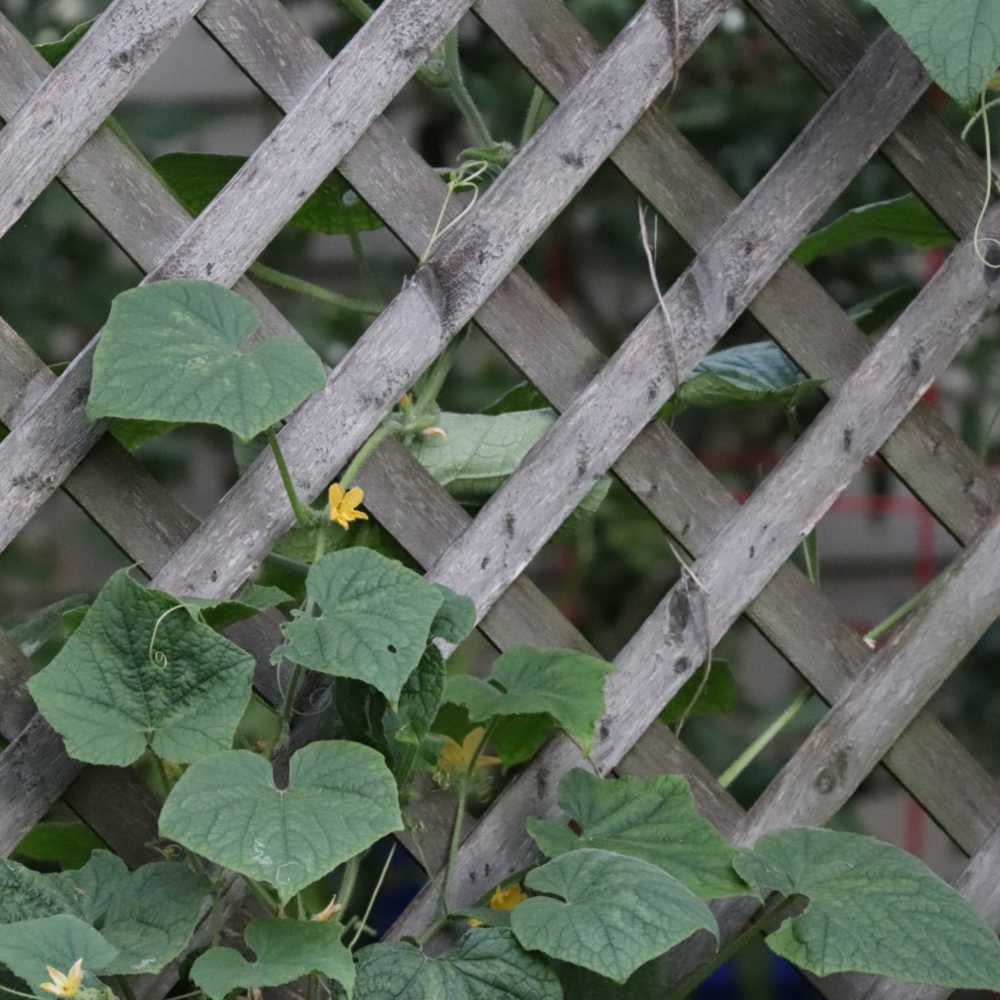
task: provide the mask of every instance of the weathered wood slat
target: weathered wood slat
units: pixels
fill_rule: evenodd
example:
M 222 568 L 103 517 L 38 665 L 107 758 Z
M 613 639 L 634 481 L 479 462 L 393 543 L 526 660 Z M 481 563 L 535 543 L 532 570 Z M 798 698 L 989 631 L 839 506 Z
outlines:
M 1000 293 L 967 241 L 956 250 L 928 286 L 886 334 L 793 450 L 697 559 L 692 573 L 674 587 L 617 657 L 606 688 L 607 713 L 598 730 L 591 758 L 603 771 L 612 768 L 637 739 L 754 596 L 826 510 L 868 454 L 875 450 L 971 333 L 979 319 L 1000 300 Z M 554 741 L 512 784 L 467 839 L 455 867 L 457 899 L 472 899 L 484 863 L 498 876 L 517 870 L 532 848 L 526 837 L 512 836 L 529 812 L 549 814 L 553 808 L 551 782 L 580 761 L 577 749 L 566 739 Z M 409 933 L 428 919 L 428 898 L 422 893 L 394 930 Z
M 144 281 L 190 275 L 232 285 L 306 198 L 316 188 L 463 13 L 472 0 L 425 0 L 417 18 L 407 0 L 389 0 L 356 36 L 205 211 L 187 229 Z M 0 548 L 4 547 L 103 434 L 106 422 L 88 423 L 84 414 L 94 341 L 78 355 L 29 416 L 0 445 L 0 491 L 8 500 L 0 523 Z M 252 215 L 245 211 L 248 203 L 256 206 Z
M 650 110 L 612 156 L 613 161 L 682 236 L 698 250 L 741 201 L 661 111 Z M 916 408 L 883 447 L 882 456 L 960 541 L 973 537 L 1000 502 L 1000 483 L 929 407 Z M 871 343 L 807 270 L 789 259 L 750 305 L 750 311 L 811 376 L 826 380 L 825 387 L 831 394 L 866 354 Z M 566 7 L 554 0 L 486 0 L 477 5 L 477 13 L 548 90 L 559 98 L 599 51 Z M 984 166 L 935 113 L 921 103 L 907 115 L 881 149 L 917 185 L 941 176 L 937 203 L 947 202 L 949 219 L 961 237 L 971 231 Z M 524 357 L 538 356 L 537 339 L 516 336 L 527 317 L 508 315 L 504 323 L 497 306 L 491 335 L 511 331 L 498 343 L 525 372 Z M 776 21 L 811 24 L 812 10 L 793 0 L 782 0 Z M 830 88 L 841 82 L 864 51 L 863 45 L 853 45 L 851 58 L 837 61 L 837 74 L 823 80 Z M 834 36 L 841 26 L 838 21 L 823 26 Z
M 591 343 L 521 269 L 515 269 L 476 316 L 482 326 L 559 409 L 568 405 L 604 362 Z M 922 715 L 894 749 L 888 764 L 967 852 L 976 849 L 1000 813 L 994 782 L 934 718 Z M 615 469 L 665 526 L 695 552 L 708 543 L 737 507 L 731 497 L 662 423 L 650 424 L 617 462 Z M 866 663 L 870 651 L 793 566 L 784 566 L 747 612 L 830 701 L 839 695 L 847 679 Z M 426 245 L 442 195 L 442 183 L 382 120 L 367 133 L 340 166 L 350 181 L 417 253 Z M 239 0 L 240 18 L 224 19 L 216 13 L 223 0 L 207 4 L 200 18 L 267 92 L 280 99 L 290 85 L 302 86 L 327 60 L 313 40 L 296 30 L 282 11 L 266 0 Z M 785 263 L 779 277 L 794 267 L 817 292 L 807 302 L 811 328 L 835 339 L 859 333 L 821 288 L 797 265 Z M 693 202 L 705 235 L 715 229 L 736 196 L 713 178 L 703 183 L 697 172 L 677 180 L 683 191 L 706 191 L 706 197 Z M 971 474 L 960 461 L 966 492 L 976 499 L 995 485 L 993 476 L 973 461 Z M 545 17 L 549 5 L 535 4 L 533 18 L 518 22 L 540 31 L 543 24 L 554 49 L 565 39 L 582 38 L 581 29 L 553 34 Z M 661 117 L 651 109 L 613 155 L 617 159 L 642 136 L 659 134 Z M 663 172 L 672 169 L 678 148 L 644 139 L 643 146 L 667 152 Z M 413 523 L 408 496 L 393 531 Z M 282 52 L 282 75 L 260 53 Z M 433 501 L 419 505 L 421 520 L 435 517 Z M 755 306 L 768 296 L 778 277 L 755 299 Z M 970 537 L 978 524 L 968 523 L 963 536 Z M 835 318 L 824 326 L 818 319 L 828 313 Z M 662 469 L 671 470 L 666 484 L 661 481 Z M 504 606 L 517 588 L 505 592 Z M 710 169 L 698 160 L 702 173 Z M 940 780 L 946 772 L 955 780 Z
M 332 373 L 324 390 L 307 401 L 281 433 L 281 446 L 300 492 L 312 498 L 319 491 L 441 348 L 472 315 L 557 212 L 563 208 L 671 77 L 670 59 L 664 60 L 666 28 L 648 4 L 478 203 L 436 246 L 428 261 Z M 260 459 L 219 505 L 203 526 L 175 556 L 156 583 L 174 592 L 228 593 L 241 582 L 290 518 L 272 460 Z M 692 9 L 689 43 L 695 46 L 723 6 L 716 0 L 703 0 L 696 9 L 707 16 L 698 22 Z M 605 95 L 609 88 L 616 88 L 616 98 L 610 104 Z
M 114 0 L 95 25 L 50 74 L 32 97 L 14 114 L 0 132 L 0 177 L 4 178 L 3 196 L 0 200 L 0 236 L 7 231 L 105 119 L 203 4 L 205 0 Z

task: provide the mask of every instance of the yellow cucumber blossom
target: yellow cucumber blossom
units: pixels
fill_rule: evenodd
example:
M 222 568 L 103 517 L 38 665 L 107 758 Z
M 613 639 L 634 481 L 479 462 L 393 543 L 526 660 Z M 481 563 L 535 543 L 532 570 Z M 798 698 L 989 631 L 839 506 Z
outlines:
M 354 487 L 346 491 L 338 482 L 330 485 L 328 492 L 330 507 L 330 521 L 336 521 L 342 528 L 347 529 L 351 521 L 368 518 L 368 514 L 356 509 L 363 500 L 363 490 L 359 487 Z
M 82 957 L 77 959 L 65 975 L 51 966 L 46 966 L 47 972 L 53 981 L 40 984 L 41 988 L 57 996 L 71 998 L 76 995 L 80 987 L 83 975 L 82 962 Z
M 490 909 L 511 911 L 521 902 L 528 898 L 527 894 L 523 891 L 520 883 L 513 883 L 507 887 L 497 886 L 492 895 L 490 902 Z M 482 926 L 482 922 L 473 918 L 469 920 L 470 926 L 475 927 Z
M 445 737 L 445 744 L 440 753 L 437 763 L 438 770 L 447 775 L 458 776 L 466 771 L 484 735 L 484 727 L 477 727 L 467 734 L 461 745 L 449 737 Z M 476 762 L 476 770 L 483 769 L 492 765 L 501 763 L 501 759 L 480 754 Z

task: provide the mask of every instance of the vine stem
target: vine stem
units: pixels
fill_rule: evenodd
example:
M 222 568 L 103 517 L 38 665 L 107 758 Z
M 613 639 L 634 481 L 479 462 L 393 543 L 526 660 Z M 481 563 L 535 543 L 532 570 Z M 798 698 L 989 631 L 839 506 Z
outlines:
M 301 503 L 292 481 L 274 429 L 270 427 L 267 432 L 269 441 L 281 478 L 284 487 L 297 522 L 301 527 L 308 527 L 312 525 L 313 519 L 309 510 Z
M 248 876 L 244 875 L 243 878 L 245 883 L 252 893 L 265 907 L 272 915 L 277 915 L 280 909 L 279 905 L 275 901 L 260 883 Z
M 789 897 L 777 895 L 772 902 L 766 903 L 751 923 L 735 938 L 720 950 L 713 959 L 686 979 L 663 999 L 666 1000 L 684 1000 L 706 979 L 732 957 L 740 951 L 758 934 L 764 930 L 766 924 L 776 920 L 779 925 L 786 915 L 782 911 L 786 908 L 790 910 L 792 901 Z
M 494 717 L 487 727 L 460 780 L 456 812 L 449 849 L 444 878 L 439 898 L 443 915 L 446 919 L 449 912 L 447 900 L 448 892 L 460 843 L 469 784 L 481 753 L 495 729 L 497 724 L 497 717 Z
M 537 84 L 533 90 L 523 125 L 519 146 L 523 147 L 531 138 L 542 123 L 549 98 L 545 90 Z
M 368 457 L 389 434 L 393 433 L 393 428 L 384 424 L 374 431 L 364 443 L 352 459 L 339 480 L 345 491 L 364 462 Z
M 365 928 L 375 902 L 380 892 L 396 850 L 396 843 L 394 842 L 391 847 L 376 884 L 369 898 L 366 908 L 353 937 L 348 946 L 348 950 L 353 951 Z
M 317 300 L 351 312 L 372 316 L 379 315 L 385 307 L 381 302 L 359 299 L 329 290 L 319 285 L 269 267 L 258 262 L 250 266 L 250 273 L 264 281 L 287 290 L 307 295 Z
M 493 139 L 485 122 L 466 85 L 460 63 L 457 28 L 447 35 L 444 44 L 444 57 L 448 78 L 447 89 L 467 122 L 477 142 L 483 146 L 493 146 Z
M 355 855 L 346 862 L 340 886 L 337 895 L 337 903 L 341 908 L 340 913 L 345 916 L 356 884 L 360 868 L 361 853 Z

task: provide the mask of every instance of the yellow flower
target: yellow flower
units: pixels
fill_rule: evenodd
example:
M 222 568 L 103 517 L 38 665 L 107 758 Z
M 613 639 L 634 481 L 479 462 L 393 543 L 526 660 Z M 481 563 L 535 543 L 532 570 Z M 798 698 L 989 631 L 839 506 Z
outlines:
M 329 487 L 330 519 L 341 525 L 344 529 L 348 528 L 351 521 L 361 519 L 368 519 L 368 515 L 356 509 L 363 500 L 363 490 L 357 486 L 346 491 L 339 483 L 334 483 Z
M 60 997 L 72 998 L 77 994 L 83 977 L 82 957 L 77 959 L 65 975 L 50 966 L 45 967 L 53 982 L 42 983 L 41 988 Z
M 496 887 L 491 898 L 490 909 L 511 911 L 521 902 L 528 898 L 527 894 L 522 890 L 520 883 L 513 883 L 505 888 L 501 886 Z M 474 918 L 469 920 L 469 926 L 474 927 L 482 926 L 482 922 Z
M 468 733 L 460 745 L 451 738 L 445 737 L 445 744 L 440 753 L 437 764 L 439 770 L 445 774 L 456 775 L 464 773 L 468 768 L 470 762 L 484 735 L 484 727 L 477 727 Z M 499 758 L 491 757 L 481 753 L 476 762 L 476 769 L 482 769 L 501 762 Z

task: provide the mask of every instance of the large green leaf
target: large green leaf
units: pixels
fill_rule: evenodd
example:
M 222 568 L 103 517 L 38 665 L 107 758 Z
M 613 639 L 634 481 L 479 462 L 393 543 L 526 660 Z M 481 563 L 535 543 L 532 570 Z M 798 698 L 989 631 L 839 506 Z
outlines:
M 795 828 L 764 835 L 751 850 L 740 850 L 733 864 L 740 875 L 762 894 L 769 890 L 809 897 L 805 912 L 788 920 L 765 939 L 772 950 L 805 969 L 822 976 L 845 971 L 871 973 L 911 982 L 970 989 L 1000 990 L 1000 941 L 962 897 L 916 858 L 884 842 L 865 836 L 822 829 Z
M 330 554 L 312 565 L 307 576 L 307 592 L 322 612 L 320 617 L 301 616 L 281 627 L 288 642 L 275 651 L 274 660 L 283 656 L 306 667 L 336 676 L 360 679 L 380 690 L 393 705 L 397 702 L 404 683 L 422 658 L 432 623 L 442 604 L 442 592 L 416 573 L 369 549 L 353 548 Z
M 481 503 L 494 493 L 517 467 L 526 454 L 557 418 L 555 412 L 548 408 L 488 415 L 441 412 L 436 422 L 445 433 L 444 437 L 418 436 L 410 445 L 411 451 L 437 481 L 464 503 Z M 606 494 L 611 479 L 603 477 L 580 503 L 587 509 L 596 509 Z
M 340 942 L 344 927 L 338 922 L 307 922 L 283 919 L 266 918 L 254 921 L 245 930 L 246 945 L 257 955 L 257 962 L 248 962 L 236 949 L 221 947 L 211 948 L 197 959 L 191 968 L 191 977 L 212 1000 L 222 1000 L 230 992 L 238 988 L 271 987 L 286 984 L 315 970 L 338 982 L 349 991 L 353 988 L 355 970 L 351 952 Z
M 489 683 L 467 674 L 449 677 L 445 692 L 445 700 L 468 706 L 470 719 L 474 722 L 484 721 L 496 715 L 519 715 L 547 713 L 588 752 L 592 745 L 595 725 L 604 711 L 603 690 L 606 676 L 613 668 L 608 662 L 575 650 L 561 649 L 540 649 L 520 646 L 509 649 L 495 661 Z
M 216 863 L 274 886 L 283 901 L 382 837 L 402 828 L 396 783 L 378 752 L 347 741 L 318 741 L 291 756 L 287 788 L 275 787 L 270 762 L 248 751 L 230 751 L 193 764 L 172 789 L 160 815 L 160 833 Z
M 455 954 L 442 959 L 430 960 L 416 947 L 403 943 L 384 943 L 372 945 L 359 951 L 355 1000 L 562 1000 L 563 994 L 557 976 L 544 962 L 522 950 L 508 929 L 485 928 L 468 932 L 462 939 Z
M 0 626 L 19 647 L 25 656 L 32 656 L 49 643 L 60 643 L 66 638 L 63 617 L 66 613 L 87 604 L 88 596 L 84 594 L 76 594 L 61 599 L 26 616 L 15 618 L 5 618 L 0 621 Z
M 183 611 L 171 594 L 141 587 L 122 569 L 105 586 L 83 622 L 52 662 L 29 682 L 29 689 L 45 719 L 63 736 L 70 756 L 92 763 L 125 766 L 137 760 L 149 745 L 161 758 L 185 763 L 230 747 L 237 724 L 250 699 L 254 658 Z
M 294 602 L 294 598 L 278 587 L 247 584 L 234 597 L 215 599 L 186 596 L 179 599 L 182 603 L 214 629 L 225 629 L 230 625 L 281 604 Z
M 691 406 L 707 407 L 758 404 L 790 405 L 811 389 L 822 384 L 820 380 L 811 379 L 772 341 L 760 341 L 711 353 L 695 366 L 660 412 L 661 417 L 668 419 Z
M 105 971 L 115 962 L 116 949 L 95 929 L 78 918 L 66 914 L 8 924 L 0 925 L 0 963 L 6 965 L 20 978 L 30 985 L 37 996 L 51 998 L 51 994 L 41 989 L 41 984 L 50 980 L 49 965 L 65 975 L 78 959 L 82 959 L 83 978 L 82 985 L 83 989 L 105 992 L 103 985 L 95 975 Z M 83 992 L 77 995 L 83 1000 Z
M 443 657 L 435 645 L 429 643 L 417 668 L 410 676 L 403 687 L 397 711 L 387 707 L 382 722 L 386 743 L 393 759 L 393 769 L 400 782 L 409 774 L 417 759 L 422 743 L 429 734 L 442 700 L 447 673 Z
M 117 295 L 94 355 L 92 384 L 86 412 L 91 420 L 105 417 L 221 425 L 246 440 L 274 425 L 325 384 L 325 367 L 317 355 L 302 341 L 275 336 L 251 345 L 246 342 L 261 326 L 256 307 L 234 292 L 210 281 L 174 279 L 145 285 Z
M 179 862 L 155 862 L 129 873 L 122 860 L 105 851 L 96 851 L 82 869 L 56 874 L 42 874 L 10 861 L 0 862 L 0 923 L 11 923 L 64 914 L 100 927 L 105 939 L 118 950 L 115 959 L 102 967 L 102 971 L 119 974 L 156 973 L 184 949 L 194 929 L 209 888 L 206 880 Z
M 911 194 L 898 198 L 866 205 L 851 210 L 828 225 L 808 235 L 795 250 L 793 256 L 800 264 L 807 265 L 817 258 L 870 239 L 881 238 L 902 242 L 918 249 L 925 249 L 953 244 L 956 236 L 919 197 Z
M 435 585 L 442 597 L 442 605 L 438 610 L 431 625 L 430 634 L 444 639 L 449 642 L 457 645 L 469 635 L 476 624 L 477 616 L 475 605 L 471 599 L 455 592 L 440 583 Z
M 870 0 L 892 27 L 899 33 L 922 62 L 937 84 L 961 104 L 970 105 L 977 100 L 1000 61 L 1000 0 L 955 0 L 947 4 L 937 0 Z
M 86 33 L 97 18 L 93 18 L 75 26 L 62 38 L 52 42 L 42 43 L 35 46 L 37 50 L 51 66 L 57 65 L 69 52 Z
M 78 869 L 87 863 L 93 851 L 101 848 L 104 844 L 89 827 L 79 822 L 44 822 L 36 825 L 18 844 L 12 853 L 15 856 L 46 864 L 47 868 L 54 864 L 63 869 Z
M 640 966 L 702 929 L 718 934 L 713 914 L 682 882 L 655 866 L 633 857 L 585 847 L 563 855 L 526 875 L 525 886 L 548 896 L 531 897 L 515 907 L 511 916 L 511 929 L 524 947 L 584 967 L 622 983 Z
M 196 153 L 173 153 L 158 157 L 153 162 L 154 167 L 191 215 L 199 215 L 209 203 L 246 162 L 246 157 Z M 331 234 L 342 234 L 382 228 L 382 221 L 337 172 L 332 172 L 289 221 L 290 226 L 307 231 Z
M 545 854 L 552 858 L 586 846 L 632 856 L 653 863 L 684 883 L 697 896 L 708 899 L 748 893 L 747 887 L 732 870 L 733 851 L 715 828 L 699 814 L 686 779 L 675 775 L 643 779 L 630 776 L 608 781 L 581 769 L 574 769 L 560 782 L 559 805 L 578 823 L 579 836 L 563 821 L 527 819 L 527 829 Z

